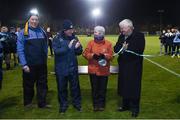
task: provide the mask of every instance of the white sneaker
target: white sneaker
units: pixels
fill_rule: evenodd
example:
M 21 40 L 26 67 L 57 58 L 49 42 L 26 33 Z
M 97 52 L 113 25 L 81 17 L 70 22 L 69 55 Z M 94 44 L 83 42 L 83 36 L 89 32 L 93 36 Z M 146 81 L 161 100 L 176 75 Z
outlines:
M 178 53 L 177 57 L 180 58 L 180 55 Z
M 170 57 L 174 58 L 175 56 L 175 54 L 174 54 Z

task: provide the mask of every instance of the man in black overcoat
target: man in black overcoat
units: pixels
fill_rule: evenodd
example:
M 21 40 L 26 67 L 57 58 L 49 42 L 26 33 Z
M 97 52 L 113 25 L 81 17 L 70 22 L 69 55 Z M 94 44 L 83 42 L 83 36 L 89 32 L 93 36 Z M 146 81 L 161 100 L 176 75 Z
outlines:
M 118 60 L 119 69 L 118 80 L 118 95 L 122 97 L 122 104 L 118 109 L 118 111 L 123 111 L 130 110 L 132 113 L 132 117 L 137 117 L 139 112 L 140 97 L 141 89 L 142 70 L 143 64 L 143 57 L 137 55 L 143 54 L 145 46 L 145 39 L 143 34 L 134 30 L 133 24 L 131 20 L 127 19 L 125 19 L 119 23 L 120 31 L 120 35 L 116 44 L 114 47 L 114 52 L 116 53 L 120 52 L 119 53 Z M 120 50 L 122 47 L 124 51 L 119 52 Z M 127 50 L 132 51 L 130 54 L 130 52 L 125 51 Z M 135 52 L 134 54 L 132 53 L 133 52 Z

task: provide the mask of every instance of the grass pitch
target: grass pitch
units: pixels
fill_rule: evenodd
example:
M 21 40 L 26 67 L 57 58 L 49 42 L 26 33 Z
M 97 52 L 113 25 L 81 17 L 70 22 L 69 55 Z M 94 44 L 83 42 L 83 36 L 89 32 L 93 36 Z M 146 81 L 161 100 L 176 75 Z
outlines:
M 58 111 L 59 106 L 57 98 L 57 86 L 55 76 L 50 74 L 48 76 L 48 83 L 49 89 L 47 99 L 48 103 L 52 105 L 52 109 L 40 109 L 35 106 L 35 107 L 29 109 L 23 108 L 22 83 L 22 77 L 21 68 L 17 67 L 12 70 L 4 71 L 3 87 L 0 93 L 0 118 L 7 118 L 11 119 L 13 118 L 18 119 L 22 118 L 24 119 L 29 118 L 33 119 L 34 118 L 40 119 L 47 118 L 51 119 L 55 118 L 60 119 L 82 118 L 87 119 L 102 119 L 100 118 L 108 119 L 112 119 L 131 118 L 131 113 L 127 111 L 128 112 L 117 112 L 116 110 L 118 105 L 117 86 L 117 75 L 112 75 L 109 77 L 107 93 L 106 102 L 106 107 L 105 111 L 101 112 L 93 112 L 92 104 L 91 91 L 89 79 L 88 75 L 80 75 L 80 82 L 82 97 L 82 102 L 83 112 L 81 113 L 77 112 L 70 103 L 70 105 L 67 111 L 64 115 L 59 114 Z M 180 118 L 180 78 L 151 63 L 144 59 L 143 71 L 142 86 L 140 112 L 138 118 L 146 118 L 144 119 L 153 118 Z M 179 74 L 180 72 L 180 59 L 176 58 L 172 58 L 169 56 L 158 56 L 153 58 L 148 58 L 153 61 Z M 159 41 L 158 37 L 154 36 L 146 37 L 146 43 L 145 54 L 159 55 Z M 88 41 L 93 37 L 79 36 L 79 38 L 85 49 Z M 50 71 L 54 71 L 54 59 L 48 59 L 48 74 Z M 106 36 L 106 39 L 112 42 L 113 46 L 116 43 L 118 36 L 114 35 Z M 79 65 L 87 65 L 87 61 L 81 56 L 78 56 Z M 117 65 L 117 57 L 115 57 L 111 64 L 113 65 Z M 36 104 L 36 98 L 35 96 L 33 103 Z

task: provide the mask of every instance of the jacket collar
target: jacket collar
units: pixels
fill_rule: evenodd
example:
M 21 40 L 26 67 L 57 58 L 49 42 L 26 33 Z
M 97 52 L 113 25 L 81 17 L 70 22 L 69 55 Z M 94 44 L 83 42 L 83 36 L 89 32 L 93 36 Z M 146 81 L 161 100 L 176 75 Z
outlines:
M 100 44 L 104 44 L 105 43 L 105 39 L 104 39 L 100 41 L 98 41 L 94 40 L 95 43 Z

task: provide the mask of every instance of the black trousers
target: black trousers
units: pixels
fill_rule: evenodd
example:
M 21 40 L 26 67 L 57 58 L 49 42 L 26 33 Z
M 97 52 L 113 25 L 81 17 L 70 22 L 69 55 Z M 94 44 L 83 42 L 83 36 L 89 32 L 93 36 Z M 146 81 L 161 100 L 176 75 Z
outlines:
M 179 53 L 180 43 L 174 43 L 172 49 L 173 54 L 174 54 L 178 55 Z
M 69 86 L 72 99 L 72 103 L 74 106 L 81 107 L 81 93 L 80 89 L 79 80 L 78 73 L 74 72 L 76 73 L 72 73 L 66 76 L 56 74 L 57 85 L 58 91 L 58 98 L 60 106 L 60 109 L 67 109 L 68 105 L 68 84 L 69 82 Z
M 27 73 L 23 71 L 23 88 L 24 94 L 23 92 L 24 98 L 24 105 L 31 104 L 32 102 L 32 101 L 34 94 L 34 85 L 36 82 L 37 95 L 38 107 L 44 107 L 46 105 L 46 101 L 47 89 L 48 88 L 47 85 L 47 66 L 45 63 L 44 65 L 40 65 L 28 66 L 30 67 L 30 71 L 31 72 Z
M 51 57 L 53 55 L 52 44 L 52 42 L 53 41 L 49 40 L 49 44 L 48 44 L 50 49 Z
M 92 91 L 93 107 L 100 107 L 104 108 L 105 107 L 106 95 L 107 88 L 108 78 L 107 76 L 98 76 L 94 74 L 90 74 L 90 80 Z
M 171 55 L 172 53 L 172 46 L 166 43 L 165 46 L 165 53 L 166 55 L 169 54 Z
M 130 110 L 130 111 L 139 113 L 139 109 L 140 99 L 138 98 L 139 99 L 127 98 L 123 98 L 122 101 L 122 107 L 123 107 Z

